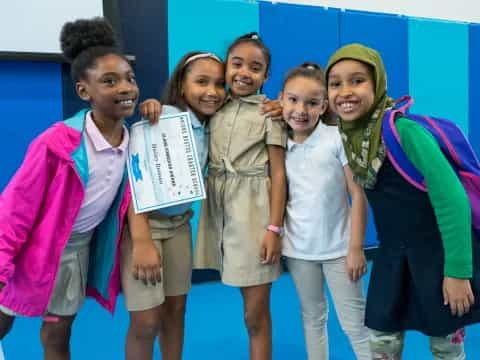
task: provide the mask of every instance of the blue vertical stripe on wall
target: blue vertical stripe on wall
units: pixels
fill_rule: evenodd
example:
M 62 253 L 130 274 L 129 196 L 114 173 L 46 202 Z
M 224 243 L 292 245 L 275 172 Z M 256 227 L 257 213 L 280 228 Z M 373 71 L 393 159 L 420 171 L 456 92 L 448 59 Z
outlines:
M 0 178 L 0 191 L 2 191 L 7 183 L 21 163 L 27 148 L 32 139 L 53 123 L 62 119 L 62 92 L 61 65 L 56 63 L 26 62 L 0 62 L 0 106 L 2 110 L 2 120 L 0 124 L 0 150 L 2 154 Z
M 121 0 L 119 8 L 124 49 L 127 54 L 133 54 L 136 59 L 133 65 L 140 90 L 140 99 L 153 98 L 159 98 L 162 92 L 164 86 L 168 78 L 168 37 L 167 0 L 149 0 L 137 1 Z
M 410 94 L 416 99 L 412 112 L 429 114 L 450 119 L 456 123 L 467 134 L 468 128 L 469 68 L 468 70 L 469 28 L 467 24 L 413 18 L 409 18 L 409 68 Z
M 469 28 L 469 137 L 473 148 L 478 156 L 480 156 L 480 24 L 471 24 Z
M 406 17 L 394 15 L 352 11 L 346 11 L 340 13 L 340 41 L 341 45 L 356 42 L 362 43 L 379 51 L 383 59 L 388 76 L 388 89 L 389 95 L 395 98 L 399 97 L 408 93 L 409 88 L 408 75 L 408 21 Z
M 324 67 L 330 55 L 338 46 L 338 10 L 326 10 L 322 7 L 307 6 L 260 2 L 260 33 L 264 41 L 271 51 L 272 61 L 270 72 L 270 77 L 264 88 L 264 92 L 271 98 L 277 98 L 286 71 L 306 61 L 316 62 Z
M 220 0 L 169 0 L 168 5 L 168 19 L 169 67 L 170 73 L 180 58 L 187 52 L 195 50 L 212 51 L 223 58 L 230 43 L 239 36 L 252 31 L 258 31 L 258 6 L 257 2 L 242 0 L 238 1 Z

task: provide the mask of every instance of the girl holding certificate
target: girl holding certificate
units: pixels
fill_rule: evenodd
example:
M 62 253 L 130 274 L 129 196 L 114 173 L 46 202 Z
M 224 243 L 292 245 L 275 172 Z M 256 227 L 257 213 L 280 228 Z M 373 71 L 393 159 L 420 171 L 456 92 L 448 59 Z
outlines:
M 179 206 L 165 209 L 147 214 L 134 214 L 132 206 L 129 213 L 130 235 L 125 237 L 122 248 L 122 283 L 131 320 L 128 333 L 126 349 L 127 359 L 151 359 L 155 337 L 159 337 L 162 356 L 167 359 L 181 359 L 184 335 L 184 319 L 187 294 L 191 286 L 192 256 L 191 229 L 188 222 L 192 215 L 191 203 Z M 226 94 L 224 89 L 225 81 L 223 62 L 213 54 L 202 52 L 190 52 L 181 59 L 176 67 L 168 84 L 164 96 L 164 107 L 155 99 L 148 99 L 140 105 L 141 114 L 153 121 L 157 121 L 159 116 L 185 111 L 190 112 L 197 151 L 202 168 L 206 168 L 209 140 L 208 121 L 224 104 Z M 266 102 L 261 109 L 273 116 L 282 114 L 278 102 Z
M 154 340 L 158 335 L 163 359 L 178 360 L 182 358 L 185 310 L 187 294 L 191 287 L 192 261 L 192 235 L 189 221 L 192 216 L 191 203 L 187 203 L 154 211 L 149 213 L 135 214 L 131 205 L 129 211 L 129 231 L 124 238 L 121 249 L 121 276 L 126 305 L 130 315 L 130 322 L 126 343 L 126 359 L 137 360 L 152 359 Z M 224 63 L 212 53 L 198 52 L 190 52 L 181 59 L 174 71 L 165 91 L 165 104 L 161 109 L 161 115 L 169 115 L 185 111 L 189 112 L 199 159 L 202 169 L 206 168 L 208 145 L 207 121 L 223 105 L 226 95 L 224 87 Z M 148 100 L 142 104 L 141 113 L 157 121 L 160 114 L 160 103 L 155 100 Z
M 272 359 L 272 341 L 270 307 L 270 284 L 280 276 L 281 236 L 286 195 L 285 152 L 287 137 L 283 122 L 278 122 L 258 112 L 266 96 L 257 93 L 267 78 L 270 61 L 270 53 L 257 34 L 253 33 L 241 37 L 234 41 L 227 51 L 226 70 L 226 79 L 229 89 L 229 96 L 224 106 L 210 121 L 210 136 L 207 190 L 207 198 L 203 203 L 195 254 L 195 268 L 214 268 L 221 272 L 222 281 L 229 285 L 239 287 L 244 301 L 245 323 L 250 341 L 250 359 Z
M 123 118 L 132 116 L 139 93 L 134 73 L 128 61 L 118 48 L 113 31 L 105 20 L 98 18 L 91 20 L 79 20 L 64 24 L 61 34 L 61 46 L 66 59 L 71 62 L 71 73 L 77 93 L 82 99 L 90 103 L 90 108 L 82 110 L 67 120 L 56 123 L 36 138 L 30 145 L 23 163 L 0 197 L 0 339 L 8 333 L 16 316 L 43 316 L 41 336 L 45 359 L 71 359 L 69 346 L 72 325 L 87 293 L 95 297 L 104 307 L 113 312 L 120 283 L 118 273 L 118 246 L 121 237 L 123 221 L 130 201 L 125 166 L 129 137 Z

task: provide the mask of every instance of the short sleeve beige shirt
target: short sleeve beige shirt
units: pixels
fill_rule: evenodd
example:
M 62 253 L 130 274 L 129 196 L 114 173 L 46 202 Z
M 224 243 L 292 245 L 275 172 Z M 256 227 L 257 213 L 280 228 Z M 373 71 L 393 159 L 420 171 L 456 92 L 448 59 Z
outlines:
M 235 168 L 242 169 L 265 165 L 268 163 L 268 154 L 266 145 L 275 145 L 286 147 L 287 137 L 282 121 L 273 121 L 269 118 L 261 115 L 259 112 L 265 98 L 265 95 L 252 95 L 247 97 L 236 99 L 229 99 L 223 108 L 211 119 L 210 124 L 211 137 L 209 148 L 209 155 L 210 163 L 221 163 L 226 157 Z

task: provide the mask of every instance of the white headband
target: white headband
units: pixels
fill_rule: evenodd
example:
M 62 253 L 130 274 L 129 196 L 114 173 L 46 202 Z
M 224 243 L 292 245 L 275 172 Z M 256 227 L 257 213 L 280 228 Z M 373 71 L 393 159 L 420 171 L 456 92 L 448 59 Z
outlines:
M 190 63 L 198 59 L 206 58 L 210 58 L 215 60 L 219 62 L 219 63 L 223 63 L 221 59 L 219 57 L 212 53 L 198 53 L 200 54 L 193 55 L 186 60 L 185 61 L 183 66 L 184 68 Z

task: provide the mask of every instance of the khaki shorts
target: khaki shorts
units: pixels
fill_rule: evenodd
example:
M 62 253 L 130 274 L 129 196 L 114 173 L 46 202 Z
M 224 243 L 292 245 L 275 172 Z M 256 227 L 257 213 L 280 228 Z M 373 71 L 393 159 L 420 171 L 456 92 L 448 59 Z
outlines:
M 59 268 L 55 279 L 54 288 L 48 303 L 47 313 L 60 316 L 71 316 L 77 314 L 85 299 L 87 282 L 89 259 L 89 251 L 93 230 L 86 233 L 72 233 L 61 256 Z M 17 314 L 6 307 L 0 306 L 0 311 L 10 316 L 17 316 Z
M 153 240 L 162 258 L 162 282 L 155 285 L 146 285 L 140 280 L 136 280 L 132 274 L 132 242 L 128 231 L 125 231 L 121 246 L 121 280 L 126 306 L 129 311 L 138 311 L 147 310 L 161 305 L 164 301 L 166 296 L 175 296 L 187 294 L 191 287 L 192 265 L 192 249 L 191 228 L 189 222 L 193 212 L 189 211 L 184 215 L 165 217 L 155 214 L 149 214 L 149 221 Z

